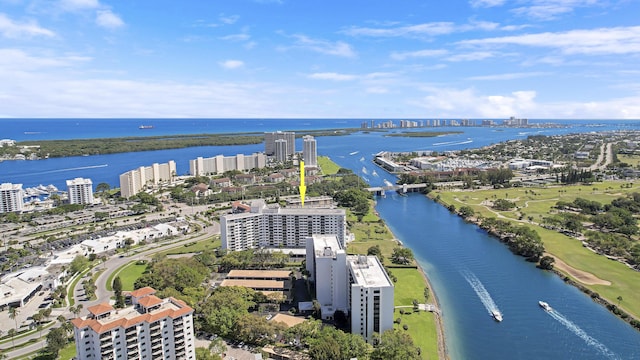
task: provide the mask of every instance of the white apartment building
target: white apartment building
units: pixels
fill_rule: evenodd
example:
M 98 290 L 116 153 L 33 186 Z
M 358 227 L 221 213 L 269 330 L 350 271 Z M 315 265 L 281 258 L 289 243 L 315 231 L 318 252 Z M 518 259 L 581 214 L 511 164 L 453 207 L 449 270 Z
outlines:
M 93 194 L 92 183 L 91 179 L 77 178 L 71 180 L 67 180 L 66 183 L 68 190 L 68 196 L 70 204 L 93 204 L 94 202 Z
M 309 277 L 315 288 L 316 298 L 321 306 L 322 318 L 328 320 L 334 316 L 335 311 L 341 310 L 348 314 L 351 320 L 351 333 L 360 334 L 366 341 L 370 342 L 374 333 L 382 333 L 386 330 L 393 328 L 394 304 L 394 285 L 376 256 L 352 255 L 346 255 L 343 247 L 334 235 L 314 235 L 307 239 L 306 254 L 306 268 L 309 272 Z
M 310 274 L 309 279 L 315 285 L 316 293 L 316 298 L 321 306 L 321 314 L 323 319 L 327 320 L 331 320 L 337 310 L 343 311 L 345 315 L 349 313 L 347 273 L 346 260 L 346 252 L 340 245 L 335 235 L 314 235 L 307 239 L 306 246 L 306 268 Z
M 121 196 L 127 198 L 135 195 L 147 187 L 154 187 L 160 184 L 171 184 L 176 175 L 176 164 L 173 160 L 162 164 L 155 163 L 152 165 L 147 167 L 143 167 L 124 173 L 120 175 L 120 182 Z
M 22 184 L 2 183 L 0 186 L 0 213 L 17 212 L 21 212 L 23 209 L 23 199 L 24 193 L 22 188 Z
M 367 342 L 371 341 L 374 333 L 380 333 L 393 328 L 394 304 L 394 285 L 376 256 L 350 255 L 347 258 L 348 278 L 348 301 L 350 305 L 351 333 L 361 335 Z
M 313 136 L 308 135 L 303 137 L 303 159 L 306 167 L 317 167 L 317 142 Z
M 141 359 L 154 360 L 163 359 L 167 360 L 190 359 L 195 360 L 194 326 L 193 321 L 193 309 L 184 302 L 174 298 L 160 299 L 154 295 L 156 291 L 152 288 L 146 287 L 134 291 L 130 293 L 133 305 L 116 311 L 110 304 L 106 303 L 88 307 L 89 316 L 72 319 L 77 354 L 77 358 L 85 360 L 98 359 Z
M 270 156 L 276 154 L 276 140 L 285 140 L 287 144 L 287 155 L 291 155 L 295 154 L 295 132 L 286 132 L 278 131 L 276 132 L 268 132 L 264 133 L 265 143 L 265 154 Z
M 322 235 L 335 235 L 342 247 L 344 247 L 346 234 L 346 214 L 344 209 L 322 208 L 281 208 L 276 205 L 268 208 L 263 200 L 252 201 L 250 213 L 223 215 L 220 220 L 222 244 L 223 248 L 232 251 L 237 251 L 255 248 L 280 248 L 278 247 L 305 249 L 307 237 L 317 234 Z
M 240 154 L 233 156 L 228 156 L 218 155 L 214 157 L 206 158 L 199 157 L 189 161 L 189 165 L 190 175 L 195 176 L 199 176 L 216 175 L 221 174 L 227 171 L 235 170 L 244 171 L 263 168 L 266 167 L 267 158 L 265 154 L 259 153 L 254 153 L 253 155 L 246 155 Z

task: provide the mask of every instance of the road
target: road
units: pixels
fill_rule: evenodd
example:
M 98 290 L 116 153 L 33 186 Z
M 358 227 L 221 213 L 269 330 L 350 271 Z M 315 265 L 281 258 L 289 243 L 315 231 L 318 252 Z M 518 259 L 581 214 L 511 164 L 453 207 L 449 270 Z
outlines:
M 87 301 L 80 299 L 79 294 L 83 294 L 81 280 L 77 283 L 73 291 L 75 303 L 84 305 L 80 317 L 88 313 L 87 308 L 100 303 L 109 301 L 113 292 L 106 290 L 106 283 L 111 274 L 124 265 L 132 261 L 143 259 L 149 259 L 152 254 L 170 249 L 176 247 L 180 247 L 187 243 L 204 240 L 220 233 L 220 228 L 218 223 L 214 223 L 206 227 L 203 232 L 193 237 L 189 236 L 188 238 L 168 244 L 151 244 L 147 245 L 140 251 L 128 257 L 120 257 L 116 255 L 97 267 L 104 270 L 99 276 L 96 281 L 97 288 L 96 293 L 97 300 Z M 38 332 L 25 337 L 15 340 L 16 345 L 24 344 L 35 339 L 37 341 L 33 343 L 9 352 L 5 352 L 9 359 L 19 358 L 40 350 L 46 345 L 46 340 L 40 340 L 40 333 Z M 75 316 L 66 309 L 60 309 L 52 318 L 62 314 L 67 318 L 71 318 Z M 54 326 L 43 331 L 43 335 L 46 335 L 47 331 L 61 325 L 57 322 Z

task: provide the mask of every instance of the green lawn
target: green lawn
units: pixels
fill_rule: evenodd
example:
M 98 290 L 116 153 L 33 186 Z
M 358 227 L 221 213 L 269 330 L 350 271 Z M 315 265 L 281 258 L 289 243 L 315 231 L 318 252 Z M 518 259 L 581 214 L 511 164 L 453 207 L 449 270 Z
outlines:
M 524 221 L 530 216 L 537 222 L 549 215 L 552 206 L 559 200 L 571 202 L 576 198 L 580 197 L 606 204 L 627 193 L 640 191 L 637 185 L 631 188 L 621 188 L 627 182 L 604 182 L 589 185 L 559 186 L 544 188 L 517 188 L 475 191 L 435 191 L 431 196 L 438 196 L 446 204 L 453 204 L 458 208 L 463 205 L 467 205 L 471 207 L 478 213 L 486 217 L 496 217 L 496 213 L 479 204 L 486 199 L 505 198 L 515 201 L 520 210 L 514 211 L 498 212 L 504 217 L 514 219 L 521 213 L 525 214 Z M 640 319 L 640 302 L 632 301 L 640 291 L 640 273 L 633 271 L 623 264 L 610 260 L 583 247 L 581 242 L 554 231 L 548 230 L 532 224 L 525 224 L 538 232 L 542 238 L 546 251 L 561 259 L 571 267 L 591 273 L 601 279 L 610 281 L 612 285 L 586 285 L 591 290 L 597 292 L 611 303 L 618 304 L 617 297 L 622 296 L 623 300 L 620 304 L 621 308 L 635 317 Z
M 629 164 L 630 165 L 634 167 L 637 167 L 640 163 L 640 155 L 617 154 L 617 157 L 620 162 Z
M 337 173 L 340 168 L 341 167 L 334 162 L 328 157 L 324 156 L 318 156 L 317 160 L 318 164 L 318 165 L 321 169 L 323 175 L 333 175 Z
M 402 331 L 402 325 L 408 325 L 408 331 L 414 341 L 415 345 L 421 347 L 423 359 L 438 359 L 437 334 L 434 314 L 422 311 L 414 313 L 412 308 L 404 308 L 405 315 L 401 315 L 399 309 L 396 309 L 394 318 L 401 318 L 401 323 L 394 326 Z M 398 280 L 395 284 L 394 297 L 394 302 L 396 306 L 412 305 L 415 298 L 419 303 L 424 303 L 424 290 L 427 285 L 419 269 L 412 269 L 410 268 L 404 269 L 395 268 L 391 270 Z
M 173 255 L 193 253 L 201 252 L 207 250 L 213 250 L 221 246 L 221 241 L 219 236 L 214 236 L 216 237 L 203 240 L 196 242 L 189 243 L 185 246 L 180 246 L 176 247 L 160 252 L 156 253 L 154 256 L 164 257 L 168 255 Z
M 143 274 L 147 267 L 147 264 L 137 264 L 137 261 L 129 264 L 123 268 L 117 273 L 120 278 L 122 283 L 122 289 L 125 291 L 133 291 L 135 281 Z
M 73 341 L 68 344 L 59 352 L 58 359 L 63 360 L 69 360 L 73 359 L 76 355 L 76 349 L 75 344 Z

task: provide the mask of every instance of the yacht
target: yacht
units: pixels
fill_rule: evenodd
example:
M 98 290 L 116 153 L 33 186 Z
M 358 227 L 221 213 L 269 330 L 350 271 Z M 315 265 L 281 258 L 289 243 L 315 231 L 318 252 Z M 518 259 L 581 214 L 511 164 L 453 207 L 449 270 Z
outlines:
M 543 301 L 540 301 L 538 302 L 540 307 L 541 307 L 546 311 L 551 311 L 552 309 L 549 304 Z
M 152 125 L 140 125 L 139 128 L 140 129 L 142 130 L 147 129 L 152 129 L 155 127 Z
M 501 322 L 503 319 L 503 317 L 501 313 L 497 310 L 492 310 L 491 315 L 497 322 Z

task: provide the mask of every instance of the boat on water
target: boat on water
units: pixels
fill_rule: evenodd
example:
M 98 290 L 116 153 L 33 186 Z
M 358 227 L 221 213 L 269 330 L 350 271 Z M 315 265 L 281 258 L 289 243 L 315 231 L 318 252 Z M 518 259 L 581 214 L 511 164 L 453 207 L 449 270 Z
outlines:
M 349 153 L 349 155 L 355 155 L 359 153 L 359 151 L 356 151 Z
M 140 124 L 139 129 L 143 130 L 144 129 L 152 129 L 155 127 L 152 125 L 141 125 Z
M 497 310 L 493 310 L 491 311 L 491 315 L 497 322 L 501 322 L 503 319 L 503 317 L 501 313 Z
M 542 308 L 546 311 L 550 311 L 552 310 L 551 306 L 547 303 L 543 301 L 539 301 L 539 306 Z

